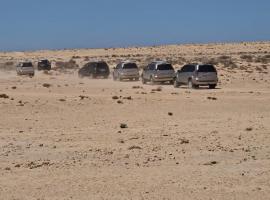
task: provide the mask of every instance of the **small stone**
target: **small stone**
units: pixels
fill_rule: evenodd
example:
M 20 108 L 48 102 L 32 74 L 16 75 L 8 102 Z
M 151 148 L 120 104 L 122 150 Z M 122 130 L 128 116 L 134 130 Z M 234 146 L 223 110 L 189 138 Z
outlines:
M 118 96 L 114 96 L 113 95 L 112 99 L 116 100 L 120 98 Z
M 173 113 L 172 112 L 168 112 L 169 117 L 170 116 L 173 116 Z
M 120 129 L 121 128 L 123 129 L 128 128 L 127 124 L 123 123 L 121 123 L 120 125 Z

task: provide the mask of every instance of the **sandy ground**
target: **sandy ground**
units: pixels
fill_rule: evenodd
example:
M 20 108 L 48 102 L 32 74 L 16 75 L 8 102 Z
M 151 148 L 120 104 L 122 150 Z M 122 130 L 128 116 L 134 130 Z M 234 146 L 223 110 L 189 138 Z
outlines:
M 235 69 L 228 69 L 218 66 L 221 81 L 217 89 L 213 90 L 204 89 L 190 90 L 184 87 L 176 89 L 169 85 L 162 85 L 162 91 L 151 91 L 159 85 L 143 85 L 139 82 L 115 82 L 111 79 L 103 80 L 78 79 L 75 71 L 69 74 L 52 71 L 49 75 L 39 72 L 32 78 L 16 76 L 15 72 L 0 72 L 0 94 L 6 94 L 9 98 L 0 98 L 0 199 L 7 200 L 11 199 L 28 200 L 91 199 L 256 199 L 270 199 L 270 96 L 269 65 L 264 74 L 255 70 L 257 63 L 251 63 L 248 68 L 254 71 Z M 174 52 L 186 52 L 187 56 L 196 50 L 198 54 L 220 55 L 224 53 L 237 59 L 239 52 L 255 52 L 270 53 L 270 43 L 249 44 L 229 44 L 225 45 L 181 46 L 142 48 L 140 54 L 155 55 L 155 49 L 163 55 L 170 55 Z M 64 51 L 40 52 L 10 53 L 0 53 L 1 58 L 10 58 L 19 60 L 23 57 L 30 59 L 45 57 L 67 60 L 74 55 Z M 112 51 L 123 53 L 121 49 L 110 50 L 74 50 L 77 55 L 106 55 Z M 135 55 L 139 49 L 128 49 L 125 53 Z M 249 66 L 244 62 L 237 61 L 238 66 Z M 121 123 L 125 123 L 128 127 L 124 129 L 119 128 Z M 119 100 L 114 100 L 112 96 L 118 96 Z M 44 83 L 51 84 L 44 88 Z

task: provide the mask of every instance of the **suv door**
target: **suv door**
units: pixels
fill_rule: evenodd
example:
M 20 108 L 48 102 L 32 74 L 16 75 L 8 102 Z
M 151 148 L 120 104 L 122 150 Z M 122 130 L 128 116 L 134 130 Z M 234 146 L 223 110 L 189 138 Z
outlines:
M 186 74 L 188 70 L 188 66 L 190 65 L 186 65 L 184 66 L 183 66 L 178 74 L 178 77 L 177 78 L 179 83 L 186 83 Z
M 156 68 L 156 64 L 152 63 L 151 65 L 150 63 L 149 69 L 147 75 L 147 79 L 150 80 L 150 77 L 154 75 Z
M 118 64 L 115 68 L 113 74 L 113 75 L 115 78 L 118 77 L 119 72 L 120 74 L 119 68 L 120 70 L 120 65 L 122 64 Z
M 188 83 L 188 80 L 193 78 L 194 74 L 194 73 L 196 70 L 196 65 L 189 65 L 187 69 L 186 75 L 185 78 L 186 83 Z
M 143 74 L 142 78 L 148 80 L 149 80 L 148 75 L 149 75 L 150 65 L 152 64 L 149 64 L 144 70 L 142 76 Z

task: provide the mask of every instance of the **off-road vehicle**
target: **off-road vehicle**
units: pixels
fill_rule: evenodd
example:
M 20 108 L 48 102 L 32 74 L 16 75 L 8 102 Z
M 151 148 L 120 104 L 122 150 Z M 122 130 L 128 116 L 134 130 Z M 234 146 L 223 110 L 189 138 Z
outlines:
M 177 71 L 174 83 L 174 87 L 178 87 L 181 85 L 188 85 L 189 88 L 199 88 L 199 86 L 207 86 L 211 89 L 215 88 L 218 82 L 218 77 L 216 68 L 212 65 L 206 64 L 199 65 L 201 64 L 190 64 L 183 66 L 182 69 Z
M 121 62 L 114 68 L 113 75 L 113 79 L 121 81 L 125 79 L 138 81 L 139 79 L 139 69 L 135 62 L 127 61 L 123 61 L 125 62 Z
M 90 62 L 86 64 L 80 69 L 78 73 L 79 77 L 83 78 L 84 77 L 98 78 L 99 77 L 108 78 L 108 77 L 110 73 L 109 67 L 107 63 L 103 61 L 98 61 L 94 62 Z
M 173 66 L 169 63 L 165 61 L 156 61 L 151 63 L 145 68 L 144 69 L 141 76 L 142 80 L 142 83 L 145 84 L 148 82 L 150 82 L 153 84 L 157 82 L 168 82 L 172 84 L 173 84 L 175 76 L 175 72 Z
M 34 67 L 32 63 L 33 62 L 22 62 L 18 64 L 16 68 L 17 74 L 18 75 L 28 75 L 32 77 L 33 75 L 34 77 L 35 72 Z
M 37 68 L 39 70 L 47 70 L 47 71 L 51 70 L 51 64 L 49 60 L 45 59 L 38 61 Z

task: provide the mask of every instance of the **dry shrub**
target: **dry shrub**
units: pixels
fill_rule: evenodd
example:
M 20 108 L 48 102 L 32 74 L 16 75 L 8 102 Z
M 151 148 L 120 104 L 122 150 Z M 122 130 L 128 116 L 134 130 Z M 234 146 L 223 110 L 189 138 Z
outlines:
M 253 57 L 250 55 L 244 55 L 240 56 L 241 59 L 246 61 L 249 62 L 253 62 Z
M 4 63 L 0 63 L 0 70 L 5 71 L 12 71 L 16 69 L 16 63 L 15 63 L 12 61 L 8 61 Z
M 220 63 L 220 64 L 224 65 L 224 67 L 233 69 L 238 67 L 237 66 L 236 64 L 230 56 L 221 56 L 217 58 L 216 62 Z
M 259 63 L 268 64 L 270 61 L 270 54 L 267 55 L 261 56 L 259 56 L 257 57 L 255 61 L 255 62 Z
M 73 56 L 72 59 L 80 59 L 82 57 L 78 56 Z
M 74 70 L 80 67 L 79 66 L 76 62 L 77 61 L 75 61 L 71 59 L 71 60 L 67 62 L 59 61 L 55 63 L 55 68 L 53 68 L 57 71 L 61 71 Z

